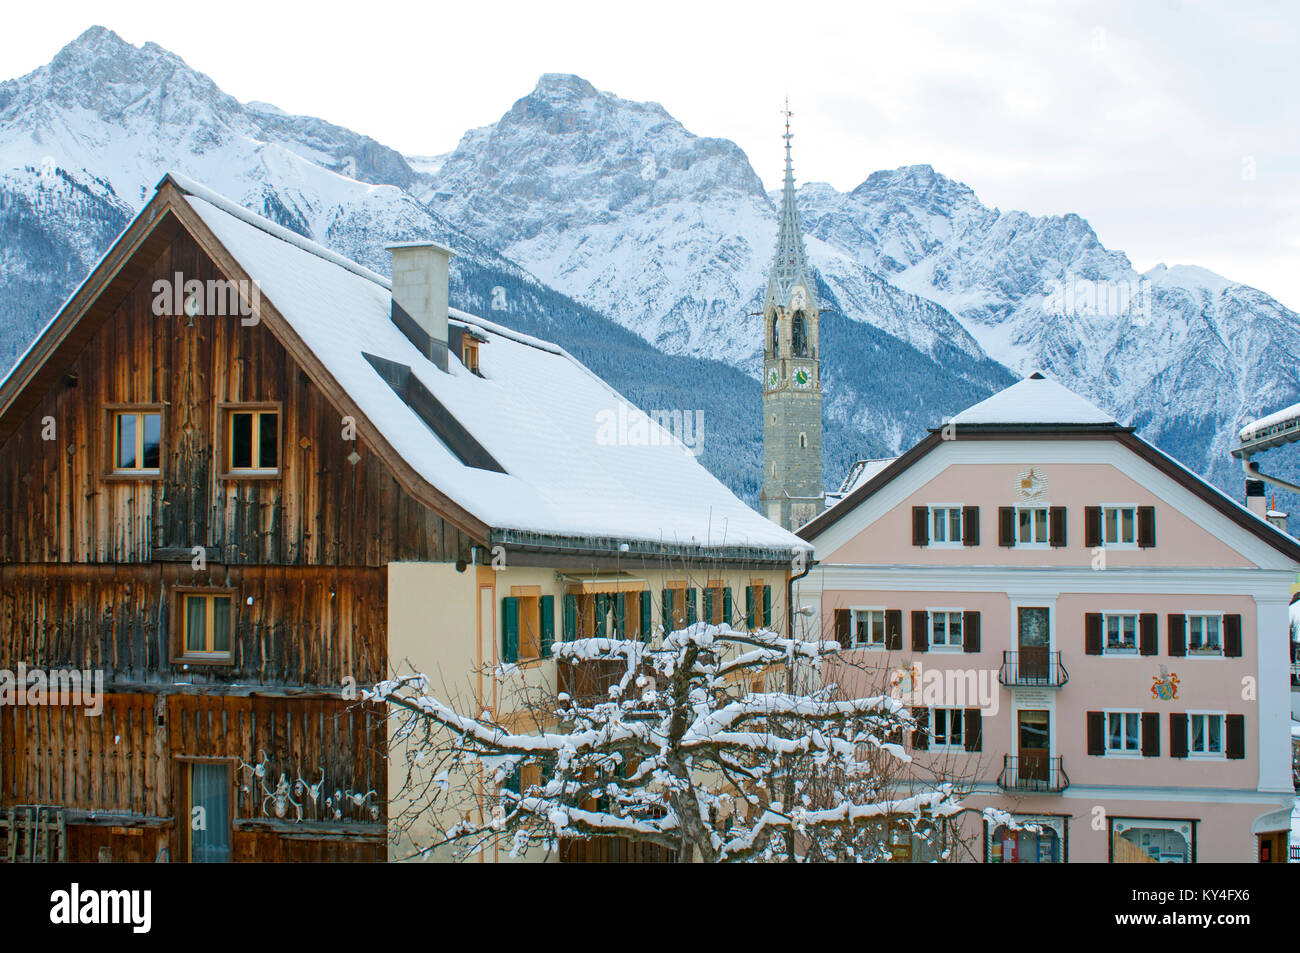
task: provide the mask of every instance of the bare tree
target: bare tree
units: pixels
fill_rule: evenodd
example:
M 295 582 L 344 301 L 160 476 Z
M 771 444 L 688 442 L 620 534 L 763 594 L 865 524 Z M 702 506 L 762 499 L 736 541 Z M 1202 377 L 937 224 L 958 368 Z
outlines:
M 390 821 L 411 832 L 425 826 L 420 851 L 447 850 L 456 858 L 472 857 L 491 844 L 505 844 L 514 855 L 555 850 L 564 839 L 617 838 L 633 844 L 654 845 L 663 857 L 682 861 L 871 861 L 888 859 L 898 831 L 943 839 L 962 808 L 960 786 L 933 773 L 927 779 L 909 770 L 904 738 L 917 727 L 903 702 L 884 693 L 850 696 L 826 677 L 824 662 L 841 651 L 837 641 L 784 638 L 771 630 L 746 631 L 700 622 L 673 632 L 656 644 L 605 637 L 556 643 L 562 692 L 530 684 L 515 665 L 495 670 L 499 715 L 477 700 L 472 713 L 458 711 L 432 694 L 427 677 L 414 673 L 377 684 L 367 697 L 393 705 L 407 762 L 406 808 Z

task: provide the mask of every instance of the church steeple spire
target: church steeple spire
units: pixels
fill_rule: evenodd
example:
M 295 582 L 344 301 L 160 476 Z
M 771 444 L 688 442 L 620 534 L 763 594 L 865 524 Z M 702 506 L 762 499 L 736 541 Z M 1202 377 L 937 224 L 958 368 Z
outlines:
M 797 200 L 794 183 L 791 142 L 793 138 L 790 123 L 791 113 L 787 97 L 783 113 L 785 117 L 785 172 L 777 246 L 768 282 L 767 302 L 788 303 L 795 286 L 802 283 L 809 299 L 815 308 L 815 290 L 808 274 L 804 244 L 797 207 Z
M 805 251 L 794 187 L 789 104 L 785 104 L 785 177 L 776 250 L 769 275 L 764 310 L 764 385 L 763 389 L 764 459 L 763 487 L 760 496 L 762 511 L 769 519 L 793 530 L 818 514 L 824 507 L 821 455 L 822 443 L 822 399 L 818 342 L 819 308 Z

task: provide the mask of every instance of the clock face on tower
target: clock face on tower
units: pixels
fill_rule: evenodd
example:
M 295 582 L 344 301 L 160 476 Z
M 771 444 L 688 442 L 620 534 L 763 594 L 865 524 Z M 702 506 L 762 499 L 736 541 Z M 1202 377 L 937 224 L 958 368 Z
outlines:
M 805 388 L 809 386 L 811 378 L 807 369 L 801 368 L 794 372 L 793 378 L 795 386 L 801 388 Z

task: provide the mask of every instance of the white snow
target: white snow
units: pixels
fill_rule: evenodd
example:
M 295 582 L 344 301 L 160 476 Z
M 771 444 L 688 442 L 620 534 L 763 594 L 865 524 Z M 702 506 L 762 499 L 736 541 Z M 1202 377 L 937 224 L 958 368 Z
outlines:
M 1268 429 L 1281 424 L 1295 424 L 1300 423 L 1300 404 L 1295 404 L 1254 420 L 1239 431 L 1239 439 L 1244 442 L 1253 439 Z
M 244 269 L 385 439 L 427 481 L 492 528 L 569 536 L 621 538 L 689 547 L 740 546 L 790 550 L 809 546 L 747 507 L 698 463 L 693 454 L 653 421 L 646 421 L 647 443 L 638 443 L 630 426 L 625 440 L 601 441 L 602 414 L 636 419 L 640 412 L 563 349 L 453 309 L 450 316 L 478 328 L 487 339 L 480 352 L 481 379 L 453 359 L 447 373 L 428 360 L 391 324 L 389 282 L 367 269 L 256 216 L 206 189 L 174 176 L 197 213 Z M 432 432 L 365 359 L 363 351 L 405 365 L 506 470 L 504 474 L 466 466 Z
M 952 424 L 1116 424 L 1114 417 L 1060 384 L 1045 377 L 1030 376 L 952 417 Z

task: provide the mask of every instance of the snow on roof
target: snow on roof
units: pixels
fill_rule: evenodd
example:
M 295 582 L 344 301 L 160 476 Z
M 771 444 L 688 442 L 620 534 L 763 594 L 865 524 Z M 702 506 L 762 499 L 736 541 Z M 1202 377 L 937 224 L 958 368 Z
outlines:
M 1238 435 L 1239 441 L 1243 444 L 1258 444 L 1257 449 L 1268 449 L 1273 446 L 1300 439 L 1300 404 L 1294 404 L 1252 421 L 1241 428 Z
M 897 457 L 857 460 L 850 468 L 838 491 L 827 494 L 827 507 L 836 505 L 850 494 L 869 481 L 897 459 Z
M 950 422 L 958 424 L 1116 424 L 1114 417 L 1068 389 L 1037 372 L 957 414 Z
M 752 511 L 704 468 L 686 446 L 653 420 L 647 421 L 631 404 L 563 349 L 452 308 L 450 316 L 475 327 L 487 341 L 480 350 L 480 378 L 453 359 L 445 372 L 425 357 L 390 320 L 391 284 L 384 278 L 201 187 L 173 175 L 189 204 L 386 440 L 428 482 L 493 529 L 576 538 L 615 538 L 690 548 L 727 546 L 771 550 L 809 549 L 808 544 Z M 507 472 L 496 472 L 467 466 L 381 377 L 363 353 L 404 365 Z

